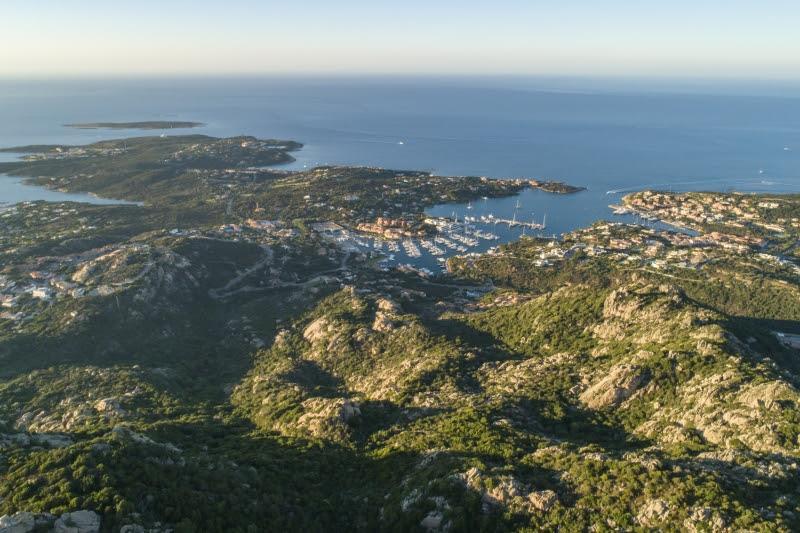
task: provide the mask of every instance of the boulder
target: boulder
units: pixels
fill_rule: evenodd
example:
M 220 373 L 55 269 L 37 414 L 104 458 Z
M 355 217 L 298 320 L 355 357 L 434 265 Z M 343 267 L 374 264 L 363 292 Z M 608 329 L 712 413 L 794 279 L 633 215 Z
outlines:
M 34 514 L 29 512 L 18 512 L 13 515 L 5 515 L 0 518 L 0 533 L 28 533 L 33 531 L 36 525 Z
M 56 521 L 54 525 L 54 533 L 99 533 L 101 521 L 100 517 L 97 513 L 87 510 L 82 510 L 63 514 Z

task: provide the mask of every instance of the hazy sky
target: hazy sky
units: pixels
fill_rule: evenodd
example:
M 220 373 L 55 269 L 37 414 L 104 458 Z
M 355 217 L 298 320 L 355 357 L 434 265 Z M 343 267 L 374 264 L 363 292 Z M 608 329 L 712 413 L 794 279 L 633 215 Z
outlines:
M 111 0 L 0 0 L 3 28 L 0 34 L 0 75 L 190 74 L 285 73 L 399 73 L 657 75 L 800 78 L 800 0 L 324 0 L 138 0 L 126 2 Z

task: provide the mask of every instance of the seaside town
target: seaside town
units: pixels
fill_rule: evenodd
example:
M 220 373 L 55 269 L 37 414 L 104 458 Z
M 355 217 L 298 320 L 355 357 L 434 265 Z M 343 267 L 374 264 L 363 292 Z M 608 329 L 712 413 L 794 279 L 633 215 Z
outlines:
M 781 269 L 790 275 L 800 275 L 800 267 L 795 261 L 762 252 L 761 241 L 744 241 L 729 240 L 728 236 L 716 233 L 692 235 L 677 231 L 665 231 L 633 224 L 606 222 L 598 222 L 592 226 L 565 234 L 558 240 L 523 238 L 518 245 L 504 245 L 489 251 L 486 256 L 505 256 L 514 257 L 523 248 L 526 256 L 536 267 L 557 267 L 565 261 L 578 257 L 603 257 L 608 260 L 632 267 L 663 271 L 674 269 L 699 270 L 708 265 L 717 265 L 720 259 L 730 257 L 730 252 L 735 252 L 764 267 Z M 483 254 L 471 257 L 455 257 L 453 263 L 455 271 L 482 258 Z
M 767 239 L 784 240 L 800 233 L 800 214 L 794 201 L 787 198 L 737 193 L 726 194 L 718 193 L 671 193 L 651 191 L 642 191 L 625 196 L 621 206 L 610 206 L 616 214 L 637 214 L 647 219 L 656 219 L 673 225 L 711 234 L 714 239 L 733 244 L 763 246 Z

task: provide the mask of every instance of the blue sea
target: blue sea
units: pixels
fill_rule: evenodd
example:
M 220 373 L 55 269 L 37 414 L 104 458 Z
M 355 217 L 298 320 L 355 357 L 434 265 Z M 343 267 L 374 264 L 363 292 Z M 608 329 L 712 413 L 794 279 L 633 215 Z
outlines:
M 538 220 L 547 213 L 548 233 L 559 233 L 611 216 L 607 206 L 625 192 L 640 189 L 800 192 L 800 84 L 527 78 L 348 78 L 276 77 L 229 79 L 143 79 L 48 81 L 0 80 L 0 147 L 45 143 L 83 144 L 106 138 L 162 133 L 133 131 L 77 130 L 62 126 L 72 122 L 182 120 L 205 122 L 205 127 L 182 131 L 220 136 L 245 134 L 298 140 L 306 145 L 290 168 L 301 168 L 324 164 L 364 165 L 433 171 L 442 174 L 556 179 L 589 188 L 586 192 L 561 197 L 530 190 L 521 195 L 520 218 Z M 9 176 L 0 178 L 0 202 L 53 198 L 54 193 L 23 186 Z M 516 205 L 516 198 L 473 207 L 481 212 L 509 217 Z M 464 206 L 442 206 L 430 210 L 437 215 L 468 214 Z

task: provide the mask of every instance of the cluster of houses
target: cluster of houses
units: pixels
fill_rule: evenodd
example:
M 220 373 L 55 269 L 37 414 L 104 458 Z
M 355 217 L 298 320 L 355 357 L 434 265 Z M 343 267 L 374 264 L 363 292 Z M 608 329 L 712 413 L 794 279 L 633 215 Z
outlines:
M 755 196 L 738 194 L 728 195 L 713 193 L 676 194 L 648 191 L 643 191 L 624 198 L 625 207 L 665 221 L 696 227 L 712 225 L 740 229 L 757 227 L 772 233 L 785 234 L 800 229 L 800 219 L 796 217 L 768 217 L 769 212 L 782 206 L 778 199 L 765 199 Z M 759 245 L 757 238 L 743 239 L 731 244 Z M 718 233 L 714 238 L 720 238 Z
M 34 270 L 29 272 L 27 278 L 10 279 L 7 275 L 0 275 L 0 319 L 18 321 L 28 318 L 34 313 L 38 303 L 46 303 L 60 296 L 69 296 L 77 298 L 86 295 L 86 289 L 60 275 L 45 271 Z
M 284 222 L 272 220 L 268 220 L 246 219 L 243 224 L 231 223 L 220 225 L 217 231 L 218 235 L 225 237 L 239 237 L 243 235 L 272 237 L 284 239 L 285 238 L 293 238 L 299 235 L 299 231 L 295 228 L 289 226 Z
M 277 150 L 286 151 L 294 149 L 294 143 L 288 142 L 284 143 L 274 140 L 262 140 L 251 137 L 233 137 L 216 140 L 212 142 L 196 143 L 176 151 L 168 157 L 168 161 L 185 161 L 203 157 L 219 158 L 224 159 L 234 156 L 238 159 L 244 161 L 249 156 L 256 156 L 263 153 Z
M 616 261 L 650 267 L 656 269 L 677 268 L 698 269 L 715 256 L 714 249 L 719 248 L 753 251 L 749 244 L 745 245 L 736 236 L 711 234 L 707 235 L 689 235 L 684 233 L 660 231 L 635 225 L 615 223 L 602 223 L 567 234 L 562 241 L 552 241 L 541 246 L 533 260 L 534 265 L 542 267 L 550 266 L 579 254 L 590 257 L 604 255 Z M 754 253 L 753 258 L 778 265 L 793 270 L 796 274 L 800 274 L 800 268 L 791 262 L 766 253 Z
M 362 232 L 379 235 L 386 239 L 395 240 L 410 237 L 418 237 L 426 234 L 425 228 L 418 222 L 400 218 L 377 217 L 374 222 L 365 222 L 357 225 L 357 229 Z
M 126 151 L 126 146 L 104 146 L 99 147 L 97 146 L 77 146 L 73 147 L 65 146 L 57 146 L 49 150 L 25 155 L 22 159 L 29 161 L 54 160 L 58 159 L 81 158 L 91 156 L 111 156 L 118 155 Z

